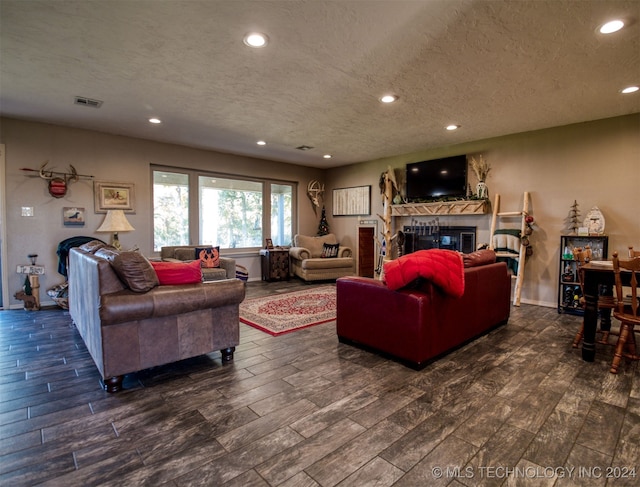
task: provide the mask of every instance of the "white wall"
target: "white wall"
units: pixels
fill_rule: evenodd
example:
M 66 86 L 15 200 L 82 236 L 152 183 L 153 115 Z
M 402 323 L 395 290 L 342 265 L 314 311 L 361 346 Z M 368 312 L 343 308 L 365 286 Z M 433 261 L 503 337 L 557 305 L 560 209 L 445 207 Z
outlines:
M 606 222 L 605 233 L 609 235 L 609 255 L 616 250 L 623 253 L 630 244 L 640 249 L 640 114 L 627 116 L 508 136 L 385 159 L 330 170 L 327 174 L 327 189 L 372 184 L 372 212 L 374 216 L 383 212 L 378 185 L 380 175 L 389 166 L 402 175 L 406 163 L 459 154 L 482 154 L 492 167 L 487 182 L 492 200 L 496 193 L 501 194 L 501 211 L 521 209 L 523 191 L 530 191 L 532 201 L 531 211 L 536 220 L 532 241 L 534 253 L 527 263 L 521 302 L 556 307 L 557 301 L 560 235 L 567 232 L 570 205 L 577 200 L 583 219 L 591 207 L 598 206 L 604 215 Z M 471 225 L 478 227 L 478 242 L 489 242 L 490 215 L 479 216 L 439 217 L 441 225 Z M 334 217 L 331 222 L 333 229 L 347 245 L 357 248 L 356 235 L 357 217 Z M 396 222 L 396 230 L 403 222 Z
M 33 173 L 25 173 L 21 168 L 38 168 L 45 161 L 49 161 L 47 168 L 66 172 L 71 163 L 80 174 L 93 175 L 95 180 L 135 183 L 135 213 L 126 215 L 136 231 L 120 233 L 119 237 L 124 249 L 138 245 L 144 255 L 152 256 L 152 202 L 150 165 L 154 164 L 222 172 L 228 174 L 266 177 L 298 183 L 298 224 L 300 233 L 313 234 L 317 232 L 319 217 L 315 216 L 306 194 L 307 183 L 313 179 L 322 179 L 324 171 L 305 167 L 201 150 L 84 130 L 4 118 L 0 120 L 0 142 L 6 145 L 6 208 L 7 256 L 2 263 L 8 278 L 8 296 L 4 296 L 5 306 L 21 307 L 22 303 L 12 297 L 22 286 L 25 278 L 15 273 L 16 265 L 28 263 L 27 255 L 31 253 L 39 254 L 38 263 L 45 266 L 46 274 L 40 278 L 40 295 L 43 305 L 51 303 L 45 290 L 64 281 L 63 276 L 57 273 L 57 246 L 60 241 L 73 236 L 86 235 L 109 241 L 111 235 L 95 232 L 105 215 L 94 213 L 93 180 L 85 179 L 70 184 L 66 197 L 56 199 L 49 195 L 46 182 Z M 63 227 L 63 207 L 84 207 L 86 224 L 82 227 Z M 236 253 L 233 255 L 241 265 L 248 267 L 251 279 L 261 278 L 258 253 Z M 21 217 L 22 206 L 34 207 L 34 217 Z

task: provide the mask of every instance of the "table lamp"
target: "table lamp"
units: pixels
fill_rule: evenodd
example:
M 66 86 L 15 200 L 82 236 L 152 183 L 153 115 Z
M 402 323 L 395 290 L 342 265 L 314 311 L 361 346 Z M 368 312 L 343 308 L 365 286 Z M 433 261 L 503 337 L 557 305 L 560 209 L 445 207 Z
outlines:
M 128 221 L 123 210 L 108 210 L 102 225 L 95 231 L 100 232 L 113 232 L 112 246 L 121 251 L 121 246 L 118 237 L 118 232 L 129 231 L 135 230 Z

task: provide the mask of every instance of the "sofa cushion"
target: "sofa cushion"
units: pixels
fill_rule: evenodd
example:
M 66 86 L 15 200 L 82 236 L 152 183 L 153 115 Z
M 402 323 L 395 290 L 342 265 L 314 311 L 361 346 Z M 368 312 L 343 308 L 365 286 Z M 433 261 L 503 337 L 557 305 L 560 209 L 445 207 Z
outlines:
M 174 258 L 183 261 L 191 261 L 196 259 L 195 247 L 185 247 L 183 248 L 179 248 L 175 249 L 174 254 Z
M 321 256 L 321 258 L 337 258 L 338 254 L 339 246 L 339 244 L 330 244 L 324 243 L 323 246 L 323 250 Z
M 227 270 L 221 267 L 213 268 L 201 268 L 203 281 L 212 281 L 216 280 L 227 279 Z
M 111 262 L 116 273 L 129 289 L 135 292 L 141 293 L 146 292 L 157 286 L 159 283 L 158 277 L 150 263 L 142 254 L 132 251 L 126 251 L 116 254 Z
M 193 260 L 189 262 L 150 262 L 157 275 L 159 281 L 161 285 L 171 285 L 190 284 L 197 283 L 202 281 L 202 274 L 200 260 Z
M 306 270 L 319 270 L 353 268 L 354 259 L 350 257 L 344 258 L 338 257 L 329 259 L 321 258 L 312 258 L 303 260 L 300 264 L 300 268 Z
M 490 249 L 484 249 L 476 251 L 467 254 L 463 254 L 464 268 L 475 267 L 495 263 L 496 261 L 496 254 L 494 250 Z
M 206 268 L 220 268 L 220 250 L 219 245 L 215 247 L 196 247 L 195 252 L 195 256 L 201 263 L 201 267 Z

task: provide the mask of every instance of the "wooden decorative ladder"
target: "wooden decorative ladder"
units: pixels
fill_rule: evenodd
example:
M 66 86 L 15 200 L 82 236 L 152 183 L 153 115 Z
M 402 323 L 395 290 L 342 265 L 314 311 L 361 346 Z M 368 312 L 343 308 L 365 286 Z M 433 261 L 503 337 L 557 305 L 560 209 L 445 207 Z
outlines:
M 502 219 L 513 221 L 516 217 L 520 219 L 520 241 L 518 253 L 500 252 L 496 252 L 497 258 L 508 258 L 516 260 L 517 264 L 517 274 L 513 277 L 516 281 L 513 299 L 513 305 L 520 306 L 520 301 L 525 269 L 526 253 L 526 247 L 523 240 L 527 226 L 526 218 L 529 214 L 529 192 L 524 192 L 522 210 L 518 211 L 500 212 L 500 195 L 496 193 L 494 202 L 493 209 L 490 233 L 490 248 L 494 250 L 494 235 L 496 231 L 498 223 Z

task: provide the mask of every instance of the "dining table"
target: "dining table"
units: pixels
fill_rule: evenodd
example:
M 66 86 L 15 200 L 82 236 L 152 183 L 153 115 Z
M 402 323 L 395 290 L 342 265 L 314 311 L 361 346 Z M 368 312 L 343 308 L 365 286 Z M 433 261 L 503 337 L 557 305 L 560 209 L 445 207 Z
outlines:
M 613 264 L 611 260 L 606 260 L 602 261 L 592 261 L 583 265 L 585 309 L 584 312 L 584 330 L 582 350 L 582 360 L 591 362 L 595 361 L 596 346 L 595 348 L 598 317 L 600 314 L 600 329 L 603 331 L 610 331 L 611 323 L 611 309 L 598 310 L 598 299 L 600 295 L 611 295 L 615 282 L 615 275 L 613 269 Z M 622 285 L 629 285 L 631 277 L 631 273 L 622 269 L 621 274 Z

